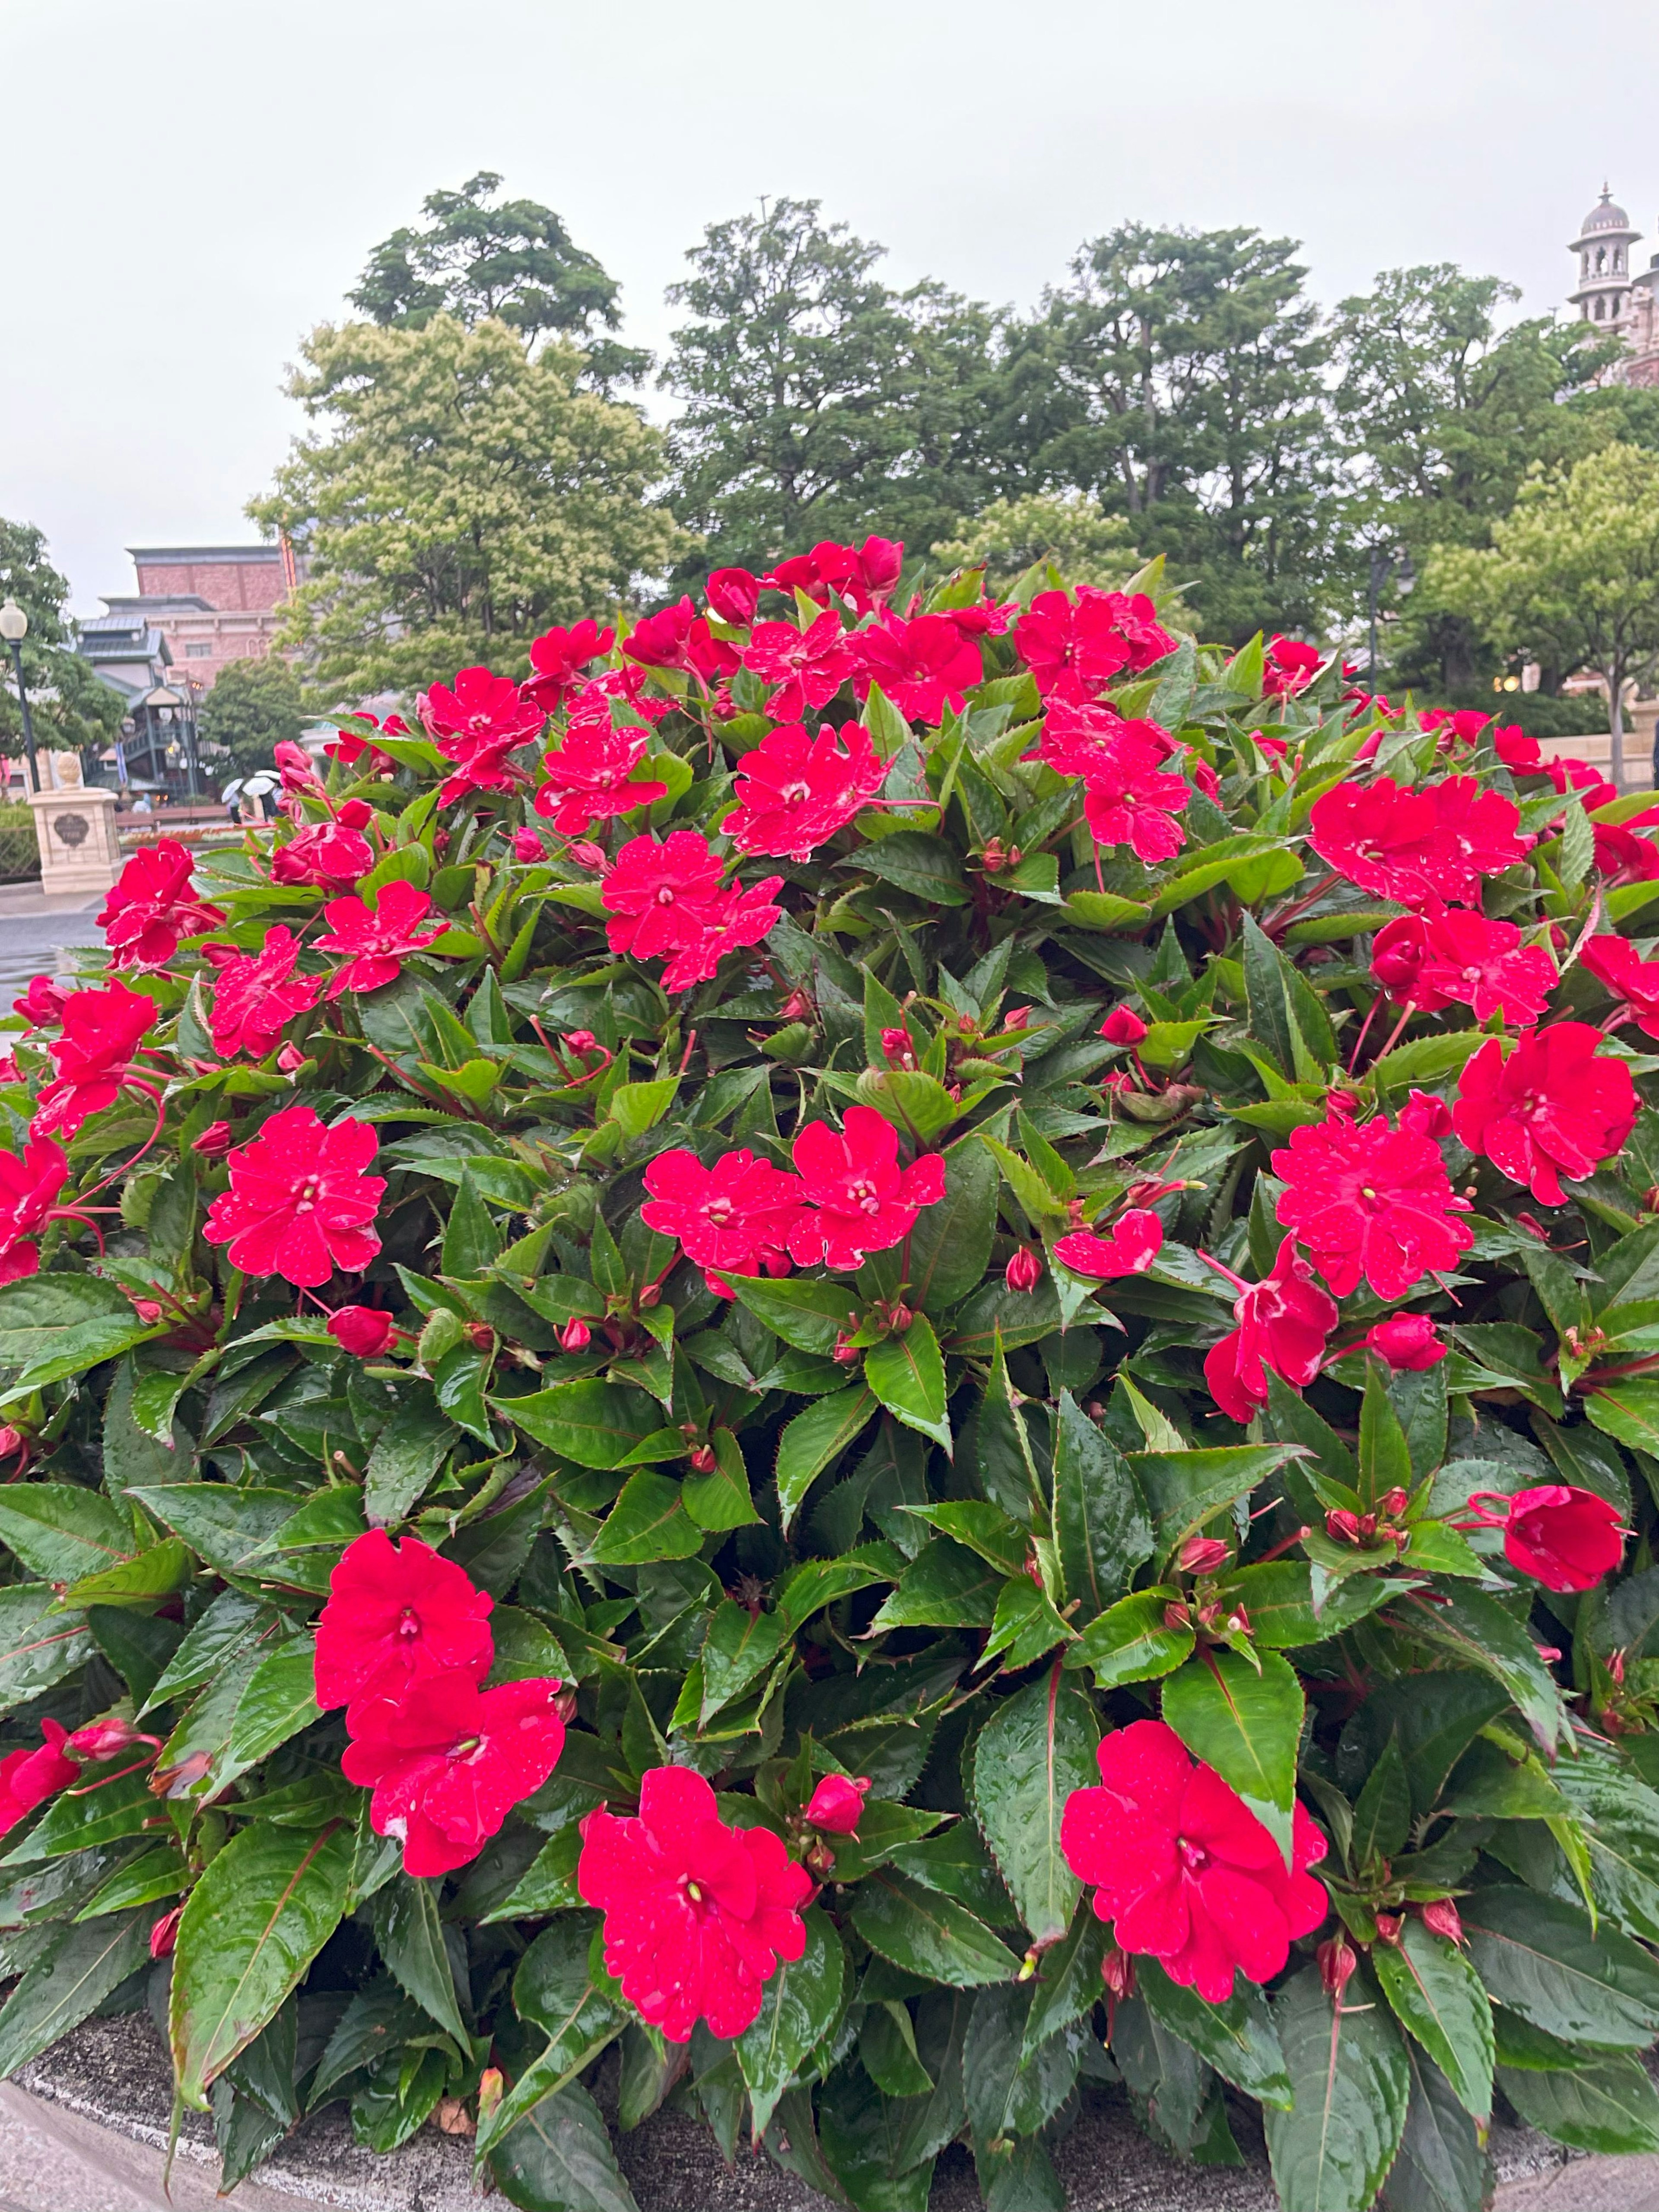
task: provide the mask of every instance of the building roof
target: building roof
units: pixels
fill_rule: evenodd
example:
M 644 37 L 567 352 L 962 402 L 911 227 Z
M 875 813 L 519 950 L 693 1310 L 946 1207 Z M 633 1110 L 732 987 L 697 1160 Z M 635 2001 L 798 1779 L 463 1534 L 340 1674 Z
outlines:
M 277 544 L 251 545 L 211 545 L 157 547 L 131 547 L 126 549 L 135 562 L 172 564 L 198 562 L 233 564 L 281 565 L 281 551 Z
M 141 595 L 101 595 L 106 608 L 113 614 L 131 611 L 136 613 L 161 616 L 172 612 L 216 612 L 212 602 L 199 594 L 178 593 Z
M 1609 186 L 1604 185 L 1599 204 L 1584 216 L 1581 227 L 1581 236 L 1588 236 L 1614 230 L 1628 230 L 1632 228 L 1628 214 L 1623 207 L 1611 200 Z

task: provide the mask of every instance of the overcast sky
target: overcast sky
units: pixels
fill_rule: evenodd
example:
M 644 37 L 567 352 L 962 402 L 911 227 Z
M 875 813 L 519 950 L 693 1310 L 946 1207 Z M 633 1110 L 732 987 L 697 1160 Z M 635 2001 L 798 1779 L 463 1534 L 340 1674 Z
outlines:
M 0 0 L 0 513 L 43 527 L 82 614 L 132 585 L 128 545 L 254 538 L 242 513 L 300 425 L 281 382 L 301 331 L 337 315 L 372 244 L 416 215 L 424 194 L 486 168 L 556 209 L 622 285 L 629 339 L 659 349 L 672 324 L 661 295 L 703 227 L 778 192 L 808 198 L 890 248 L 892 282 L 933 275 L 988 301 L 1030 304 L 1083 240 L 1127 217 L 1198 226 L 1247 223 L 1303 240 L 1316 295 L 1333 302 L 1384 267 L 1443 258 L 1514 279 L 1530 313 L 1556 307 L 1570 283 L 1566 243 L 1607 176 L 1644 234 L 1638 261 L 1659 250 L 1659 138 L 1650 122 L 1659 15 L 1650 0 L 1187 0 L 1182 8 L 1095 0 L 715 8 L 667 0 Z

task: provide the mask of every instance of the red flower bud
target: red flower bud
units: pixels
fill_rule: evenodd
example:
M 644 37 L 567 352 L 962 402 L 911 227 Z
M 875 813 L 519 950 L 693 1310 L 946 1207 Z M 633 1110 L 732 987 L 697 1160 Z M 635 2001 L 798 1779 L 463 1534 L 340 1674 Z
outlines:
M 387 1351 L 398 1334 L 391 1315 L 372 1307 L 353 1304 L 335 1310 L 326 1323 L 327 1332 L 349 1355 L 365 1359 L 379 1356 Z
M 881 1043 L 884 1054 L 890 1060 L 908 1067 L 915 1067 L 914 1051 L 908 1031 L 901 1027 L 884 1028 L 881 1032 Z
M 603 848 L 589 840 L 579 840 L 568 848 L 568 857 L 576 865 L 585 869 L 605 872 L 609 866 Z
M 281 1073 L 292 1075 L 305 1065 L 306 1055 L 290 1042 L 284 1043 L 277 1054 L 276 1066 Z
M 1031 1248 L 1023 1245 L 1017 1248 L 1007 1261 L 1005 1272 L 1005 1283 L 1010 1291 L 1027 1293 L 1034 1291 L 1042 1275 L 1042 1262 L 1037 1252 Z
M 887 1319 L 890 1332 L 895 1334 L 902 1334 L 908 1332 L 914 1322 L 914 1311 L 902 1302 L 895 1302 L 888 1310 Z
M 514 857 L 522 862 L 534 863 L 547 859 L 546 851 L 539 836 L 532 829 L 521 828 L 514 832 L 512 842 Z
M 1420 1917 L 1431 1931 L 1456 1942 L 1462 1942 L 1463 1935 L 1459 1914 L 1451 1899 L 1444 1898 L 1424 1904 L 1420 1909 Z
M 131 1719 L 118 1712 L 107 1713 L 69 1735 L 64 1748 L 75 1756 L 92 1761 L 103 1761 L 139 1742 L 155 1746 L 159 1740 L 139 1732 Z
M 1102 1966 L 1102 1978 L 1108 1991 L 1115 2000 L 1127 2000 L 1133 1996 L 1135 1989 L 1135 1972 L 1133 1959 L 1113 1944 L 1107 1950 Z
M 1183 1540 L 1177 1553 L 1178 1564 L 1184 1571 L 1208 1575 L 1224 1563 L 1230 1555 L 1230 1547 L 1224 1540 L 1193 1535 Z
M 690 1463 L 696 1472 L 705 1474 L 714 1472 L 718 1465 L 717 1455 L 712 1448 L 706 1444 L 696 1448 L 690 1455 Z
M 799 988 L 789 992 L 780 1010 L 780 1018 L 791 1022 L 809 1019 L 815 1012 L 810 994 Z
M 9 1458 L 24 1449 L 25 1440 L 21 1433 L 15 1427 L 9 1425 L 0 1428 L 0 1459 Z
M 1448 1349 L 1431 1319 L 1423 1314 L 1401 1313 L 1374 1324 L 1363 1340 L 1365 1346 L 1373 1351 L 1395 1371 L 1425 1371 L 1447 1356 Z
M 855 1836 L 871 1783 L 869 1778 L 829 1775 L 820 1779 L 805 1809 L 805 1819 L 811 1826 L 832 1835 Z
M 336 818 L 340 824 L 349 829 L 362 830 L 374 818 L 374 809 L 367 800 L 354 798 L 344 802 L 337 809 Z
M 1023 1030 L 1028 1025 L 1030 1011 L 1028 1006 L 1018 1006 L 1006 1010 L 1000 1018 L 1000 1027 L 1004 1031 Z
M 586 1321 L 578 1316 L 571 1319 L 557 1331 L 557 1340 L 562 1350 L 569 1353 L 578 1353 L 586 1349 L 591 1340 L 591 1331 Z
M 1328 1939 L 1317 1948 L 1316 1960 L 1322 1983 L 1328 1995 L 1340 2003 L 1345 1989 L 1357 1970 L 1358 1962 L 1356 1952 L 1344 1937 Z
M 594 1052 L 598 1041 L 592 1032 L 582 1029 L 565 1033 L 562 1042 L 566 1051 L 580 1057 Z
M 1101 1026 L 1100 1034 L 1110 1043 L 1120 1046 L 1133 1046 L 1141 1042 L 1147 1034 L 1147 1025 L 1127 1006 L 1119 1006 L 1108 1015 Z
M 1375 1917 L 1378 1940 L 1391 1946 L 1399 1943 L 1403 1924 L 1403 1915 L 1380 1912 Z
M 148 1326 L 152 1326 L 161 1319 L 164 1309 L 159 1302 L 135 1297 L 132 1301 L 136 1315 L 139 1320 Z
M 1331 1509 L 1326 1514 L 1326 1529 L 1328 1535 L 1334 1540 L 1357 1545 L 1365 1540 L 1360 1517 L 1349 1509 Z
M 1396 1518 L 1408 1508 L 1409 1494 L 1403 1487 L 1396 1486 L 1387 1492 L 1382 1501 L 1381 1510 L 1389 1518 Z
M 191 1146 L 193 1152 L 208 1160 L 223 1158 L 232 1147 L 233 1135 L 230 1122 L 222 1120 L 212 1123 Z
M 179 1905 L 161 1917 L 153 1925 L 149 1937 L 149 1954 L 154 1961 L 171 1955 L 174 1950 L 179 1926 L 184 1909 L 183 1905 Z
M 861 1357 L 860 1350 L 848 1340 L 847 1333 L 842 1332 L 837 1335 L 831 1356 L 837 1364 L 856 1364 Z
M 493 1349 L 495 1340 L 495 1330 L 488 1324 L 479 1321 L 465 1323 L 463 1334 L 467 1340 L 476 1351 L 484 1354 Z

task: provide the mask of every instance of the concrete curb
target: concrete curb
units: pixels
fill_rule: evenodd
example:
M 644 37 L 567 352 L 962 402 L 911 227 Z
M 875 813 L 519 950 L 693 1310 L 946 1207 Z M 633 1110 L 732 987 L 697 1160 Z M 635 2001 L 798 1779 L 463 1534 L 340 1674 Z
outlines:
M 185 2114 L 168 2198 L 161 2191 L 171 2105 L 171 2075 L 161 2041 L 146 2014 L 89 2021 L 0 2088 L 0 2107 L 158 2212 L 209 2212 L 218 2204 L 219 2166 L 210 2123 L 202 2114 Z M 334 2105 L 301 2126 L 230 2200 L 242 2212 L 477 2212 L 468 2147 L 427 2129 L 397 2153 L 381 2157 L 353 2143 L 344 2106 Z M 1071 2212 L 1273 2212 L 1276 2203 L 1259 2136 L 1240 2117 L 1239 2136 L 1249 2161 L 1244 2170 L 1190 2167 L 1164 2156 L 1142 2137 L 1114 2092 L 1091 2092 L 1075 2126 L 1054 2152 Z M 727 2170 L 706 2130 L 678 2114 L 663 2112 L 618 2142 L 618 2155 L 644 2212 L 823 2212 L 825 2200 L 747 2152 Z M 1495 2212 L 1659 2212 L 1659 2158 L 1572 2157 L 1532 2131 L 1498 2122 L 1492 2136 L 1498 2179 Z M 930 2212 L 973 2212 L 979 2202 L 969 2160 L 960 2149 L 945 2153 L 937 2171 Z

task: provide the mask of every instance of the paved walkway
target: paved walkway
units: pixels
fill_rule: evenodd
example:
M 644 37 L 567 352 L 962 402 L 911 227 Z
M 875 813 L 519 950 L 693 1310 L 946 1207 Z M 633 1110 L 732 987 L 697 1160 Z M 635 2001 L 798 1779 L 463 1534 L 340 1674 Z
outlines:
M 38 972 L 53 973 L 75 968 L 74 950 L 97 947 L 101 938 L 95 921 L 102 903 L 100 896 L 88 900 L 81 895 L 47 898 L 34 885 L 0 884 L 0 1010 L 9 1012 L 9 1000 Z
M 106 2178 L 70 2150 L 8 2112 L 0 2112 L 0 2212 L 148 2212 L 155 2200 L 139 2197 L 119 2182 Z

